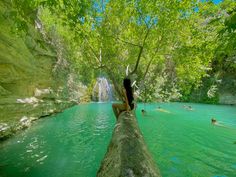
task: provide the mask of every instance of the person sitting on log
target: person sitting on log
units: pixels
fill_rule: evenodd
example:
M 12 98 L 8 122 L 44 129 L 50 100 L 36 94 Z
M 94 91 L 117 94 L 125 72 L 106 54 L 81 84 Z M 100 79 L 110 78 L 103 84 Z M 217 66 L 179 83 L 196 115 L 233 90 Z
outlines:
M 125 78 L 123 81 L 123 87 L 124 85 L 123 94 L 123 103 L 116 103 L 112 104 L 113 111 L 117 119 L 118 119 L 119 116 L 121 112 L 126 111 L 130 111 L 134 109 L 134 105 L 133 101 L 134 99 L 133 94 L 133 90 L 131 86 L 131 80 L 129 78 Z

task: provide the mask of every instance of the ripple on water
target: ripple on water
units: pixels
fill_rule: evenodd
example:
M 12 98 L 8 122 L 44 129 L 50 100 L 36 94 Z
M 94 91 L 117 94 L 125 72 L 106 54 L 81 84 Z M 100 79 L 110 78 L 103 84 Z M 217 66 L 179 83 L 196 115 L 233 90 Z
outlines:
M 169 104 L 146 104 L 146 108 L 149 116 L 143 117 L 140 113 L 142 106 L 138 105 L 137 116 L 139 125 L 149 149 L 160 169 L 164 177 L 180 176 L 178 177 L 197 176 L 201 177 L 210 176 L 221 176 L 234 177 L 236 169 L 236 145 L 232 143 L 235 141 L 236 133 L 234 124 L 236 120 L 234 115 L 236 115 L 236 110 L 230 107 L 195 104 L 191 104 L 195 111 L 187 111 L 182 108 L 183 104 L 175 103 Z M 37 121 L 34 126 L 1 145 L 0 152 L 0 160 L 4 167 L 2 171 L 3 175 L 11 177 L 20 176 L 52 176 L 59 177 L 63 176 L 76 177 L 91 177 L 96 176 L 96 172 L 105 153 L 111 137 L 115 121 L 110 104 L 87 104 L 73 107 L 57 115 L 53 118 L 47 118 Z M 210 123 L 210 117 L 215 117 L 223 123 L 228 125 L 234 128 L 226 128 L 212 126 Z M 160 112 L 155 110 L 159 105 L 164 109 L 170 111 L 171 114 Z
M 232 111 L 235 115 L 236 110 L 230 107 L 195 104 L 191 104 L 195 111 L 175 110 L 177 109 L 181 109 L 181 105 L 180 107 L 163 104 L 162 108 L 171 111 L 173 115 L 148 111 L 149 115 L 148 119 L 140 116 L 139 124 L 149 148 L 160 168 L 163 176 L 173 176 L 172 172 L 171 167 L 179 169 L 178 175 L 176 173 L 174 176 L 214 176 L 216 174 L 220 174 L 233 177 L 236 173 L 235 169 L 232 165 L 236 160 L 236 154 L 235 147 L 233 143 L 236 136 L 236 131 L 232 130 L 234 129 L 212 126 L 210 122 L 211 117 L 215 117 L 220 121 L 225 123 L 235 122 L 236 119 L 232 120 Z M 178 157 L 178 161 L 174 157 Z M 231 116 L 231 119 L 227 118 Z M 169 168 L 167 171 L 167 165 Z

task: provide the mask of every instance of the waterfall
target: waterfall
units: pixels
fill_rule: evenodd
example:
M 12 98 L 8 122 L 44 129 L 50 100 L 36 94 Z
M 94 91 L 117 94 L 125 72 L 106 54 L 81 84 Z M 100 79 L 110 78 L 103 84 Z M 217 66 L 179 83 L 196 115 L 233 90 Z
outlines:
M 99 86 L 99 90 L 98 97 L 99 102 L 102 102 L 102 85 L 101 81 L 103 80 L 99 79 L 99 84 L 98 82 Z
M 108 80 L 104 77 L 98 77 L 94 87 L 93 89 L 92 100 L 94 101 L 103 102 L 107 101 L 111 101 L 113 100 L 113 96 L 111 84 L 109 84 Z

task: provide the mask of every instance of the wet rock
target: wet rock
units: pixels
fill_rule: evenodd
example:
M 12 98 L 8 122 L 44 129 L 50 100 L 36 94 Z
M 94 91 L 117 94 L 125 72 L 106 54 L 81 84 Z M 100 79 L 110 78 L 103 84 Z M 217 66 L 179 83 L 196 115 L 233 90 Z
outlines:
M 29 97 L 31 98 L 17 99 L 16 102 L 19 103 L 26 103 L 31 104 L 38 103 L 38 99 L 34 97 Z
M 6 137 L 10 136 L 12 132 L 11 133 L 11 128 L 8 124 L 4 123 L 0 123 L 0 141 L 2 138 L 3 140 L 5 136 Z
M 40 89 L 36 88 L 34 92 L 34 96 L 36 97 L 40 97 L 39 96 L 52 93 L 52 92 L 51 88 L 44 89 Z
M 26 128 L 30 127 L 31 123 L 31 121 L 28 117 L 24 116 L 20 119 L 20 126 L 22 126 L 22 128 Z
M 6 131 L 9 127 L 6 123 L 1 123 L 0 126 L 0 132 L 2 132 Z

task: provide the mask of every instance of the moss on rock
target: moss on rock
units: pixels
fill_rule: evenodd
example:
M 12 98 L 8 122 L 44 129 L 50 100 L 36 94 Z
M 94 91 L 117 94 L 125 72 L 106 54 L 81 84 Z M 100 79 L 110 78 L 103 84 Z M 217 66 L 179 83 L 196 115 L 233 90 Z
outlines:
M 0 128 L 0 140 L 10 136 L 18 130 L 29 126 L 19 126 L 22 119 L 22 117 L 33 118 L 35 119 L 53 114 L 61 111 L 79 102 L 80 97 L 73 94 L 81 91 L 76 87 L 72 87 L 69 85 L 77 85 L 76 75 L 71 79 L 70 75 L 73 71 L 70 65 L 64 66 L 57 65 L 58 60 L 56 47 L 44 40 L 42 34 L 34 26 L 29 24 L 27 33 L 22 33 L 21 35 L 17 35 L 14 26 L 14 22 L 11 16 L 6 14 L 13 10 L 9 2 L 5 1 L 0 1 L 0 81 Z M 31 125 L 27 123 L 25 118 L 25 125 Z M 55 71 L 55 65 L 57 66 Z

